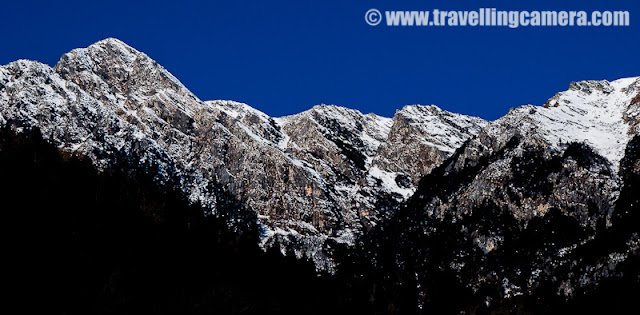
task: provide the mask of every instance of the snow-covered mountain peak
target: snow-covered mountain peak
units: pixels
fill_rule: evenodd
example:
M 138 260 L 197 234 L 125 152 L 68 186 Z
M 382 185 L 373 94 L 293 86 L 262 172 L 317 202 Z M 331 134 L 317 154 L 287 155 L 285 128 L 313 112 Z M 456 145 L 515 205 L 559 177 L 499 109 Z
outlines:
M 304 112 L 304 114 L 310 115 L 319 122 L 327 122 L 338 123 L 342 126 L 351 129 L 361 129 L 362 120 L 369 120 L 384 119 L 383 117 L 373 114 L 365 115 L 358 110 L 335 105 L 328 105 L 323 104 L 314 106 L 309 110 Z
M 567 91 L 558 93 L 547 102 L 542 108 L 536 107 L 531 110 L 524 107 L 519 112 L 523 111 L 529 113 L 529 118 L 537 128 L 537 132 L 552 145 L 557 146 L 563 143 L 576 142 L 583 142 L 591 146 L 599 153 L 608 159 L 616 168 L 623 155 L 626 144 L 630 139 L 630 124 L 624 119 L 628 114 L 630 103 L 638 89 L 634 85 L 639 78 L 626 78 L 610 82 L 605 80 L 599 81 L 584 81 L 572 83 Z
M 630 89 L 637 88 L 640 83 L 640 77 L 629 77 L 625 78 L 621 78 L 613 81 L 603 80 L 586 80 L 574 82 L 571 82 L 568 90 L 572 90 L 579 91 L 584 93 L 589 94 L 600 92 L 606 94 L 608 94 L 617 91 L 622 92 L 626 92 Z
M 611 163 L 612 169 L 616 171 L 623 156 L 626 145 L 633 135 L 639 132 L 633 128 L 637 125 L 639 117 L 632 104 L 640 91 L 639 77 L 619 79 L 611 82 L 605 80 L 597 81 L 583 81 L 571 83 L 569 89 L 558 93 L 547 101 L 544 106 L 527 105 L 511 109 L 508 114 L 491 123 L 485 134 L 491 135 L 503 143 L 507 141 L 509 136 L 515 133 L 536 139 L 561 152 L 569 143 L 576 142 L 587 144 Z
M 143 53 L 114 38 L 108 38 L 87 47 L 75 49 L 68 53 L 63 55 L 54 68 L 62 77 L 73 81 L 95 97 L 108 103 L 115 103 L 129 110 L 138 110 L 131 104 L 143 101 L 149 103 L 164 103 L 177 106 L 180 111 L 192 112 L 201 106 L 201 101 L 192 93 L 176 78 L 163 67 Z
M 128 72 L 132 72 L 143 64 L 147 64 L 150 67 L 164 68 L 158 64 L 144 53 L 139 51 L 123 42 L 115 38 L 108 38 L 97 42 L 85 48 L 77 48 L 63 55 L 58 64 L 67 64 L 71 61 L 77 64 L 76 67 L 87 67 L 79 69 L 97 71 L 95 70 L 104 67 L 114 67 L 125 70 Z M 176 78 L 170 75 L 174 81 L 179 82 Z M 118 79 L 127 79 L 123 77 Z
M 601 106 L 614 106 L 619 104 L 608 102 L 598 102 L 599 99 L 607 97 L 612 93 L 611 98 L 621 98 L 628 94 L 637 88 L 636 84 L 640 80 L 640 76 L 620 79 L 610 82 L 606 80 L 588 80 L 575 82 L 571 82 L 568 90 L 558 93 L 546 102 L 545 107 L 556 107 L 563 104 L 570 104 L 577 101 L 586 101 L 588 105 Z
M 307 141 L 303 139 L 309 139 L 310 134 L 301 134 L 299 130 L 292 130 L 295 124 L 308 126 L 308 128 L 302 129 L 308 131 L 313 130 L 329 140 L 344 150 L 351 151 L 350 146 L 368 156 L 374 155 L 381 142 L 385 141 L 389 132 L 391 125 L 391 118 L 384 117 L 371 113 L 365 115 L 358 110 L 348 108 L 340 106 L 323 104 L 314 106 L 310 109 L 298 114 L 277 118 L 278 123 L 284 126 L 289 125 L 292 133 L 296 134 L 291 143 L 295 145 L 297 139 L 301 141 Z M 357 158 L 359 164 L 365 162 L 366 157 Z M 364 168 L 364 163 L 360 165 Z
M 407 130 L 412 136 L 420 138 L 419 140 L 431 146 L 433 146 L 445 152 L 452 152 L 471 136 L 478 134 L 482 128 L 486 126 L 487 122 L 481 118 L 448 112 L 434 105 L 408 105 L 397 111 L 394 117 L 394 125 L 398 132 L 394 134 L 397 137 L 406 137 Z
M 580 91 L 585 93 L 590 94 L 594 92 L 599 91 L 606 94 L 613 92 L 614 89 L 608 80 L 585 80 L 583 81 L 571 82 L 570 85 L 569 90 L 573 90 Z
M 396 113 L 400 112 L 411 113 L 417 113 L 415 114 L 421 113 L 428 112 L 435 115 L 443 111 L 441 108 L 436 105 L 425 105 L 415 104 L 413 105 L 407 105 L 403 106 L 401 110 L 396 110 Z

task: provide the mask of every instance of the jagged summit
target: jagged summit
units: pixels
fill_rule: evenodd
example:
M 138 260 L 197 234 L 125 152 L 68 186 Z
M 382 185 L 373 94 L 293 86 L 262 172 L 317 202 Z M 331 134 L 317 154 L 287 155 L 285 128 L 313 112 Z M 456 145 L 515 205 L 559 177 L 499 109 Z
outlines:
M 149 102 L 159 102 L 179 105 L 176 109 L 193 112 L 202 102 L 192 93 L 176 78 L 163 67 L 143 53 L 114 38 L 109 38 L 98 42 L 86 48 L 79 48 L 63 55 L 54 68 L 63 78 L 69 78 L 98 99 L 106 103 L 114 103 L 132 110 L 133 99 L 139 100 L 144 99 Z
M 119 39 L 114 37 L 109 37 L 102 40 L 98 41 L 94 43 L 87 47 L 97 46 L 114 45 L 118 45 L 127 50 L 133 51 L 137 51 L 137 50 Z
M 625 78 L 621 78 L 613 81 L 603 80 L 591 80 L 575 81 L 570 83 L 569 90 L 575 90 L 584 92 L 590 95 L 592 92 L 599 91 L 605 93 L 609 93 L 613 92 L 617 89 L 625 88 L 637 81 L 640 77 L 629 77 Z
M 115 38 L 107 38 L 90 45 L 85 48 L 76 48 L 65 54 L 61 57 L 57 65 L 68 63 L 68 59 L 76 59 L 78 63 L 87 67 L 86 70 L 92 70 L 91 66 L 98 66 L 102 63 L 107 63 L 116 67 L 126 67 L 130 70 L 137 58 L 145 59 L 149 56 L 139 51 L 120 40 Z

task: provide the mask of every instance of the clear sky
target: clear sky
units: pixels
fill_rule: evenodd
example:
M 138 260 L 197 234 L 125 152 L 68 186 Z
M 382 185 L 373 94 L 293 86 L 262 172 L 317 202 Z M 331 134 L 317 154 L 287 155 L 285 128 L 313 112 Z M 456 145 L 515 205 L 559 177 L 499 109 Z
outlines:
M 590 79 L 613 79 L 640 75 L 640 6 L 636 0 L 578 1 L 496 1 L 492 0 L 458 1 L 358 1 L 354 0 L 292 1 L 120 1 L 45 1 L 3 0 L 0 6 L 0 65 L 24 58 L 55 65 L 62 54 L 78 47 L 84 47 L 107 37 L 116 37 L 155 59 L 177 77 L 202 100 L 229 99 L 244 102 L 273 116 L 292 114 L 322 103 L 339 105 L 388 116 L 406 104 L 435 104 L 446 110 L 493 119 L 503 116 L 509 108 L 525 104 L 542 104 L 556 92 L 565 90 L 571 81 Z M 629 10 L 631 19 L 630 27 L 540 27 L 536 28 L 438 27 L 407 27 L 369 26 L 364 19 L 365 12 L 371 8 L 381 10 L 478 10 L 481 6 L 509 10 Z

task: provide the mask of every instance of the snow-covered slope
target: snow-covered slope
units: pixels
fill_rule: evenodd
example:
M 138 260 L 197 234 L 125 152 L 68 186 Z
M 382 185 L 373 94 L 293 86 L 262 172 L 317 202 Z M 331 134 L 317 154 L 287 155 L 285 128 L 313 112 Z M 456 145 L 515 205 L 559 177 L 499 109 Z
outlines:
M 575 82 L 571 84 L 569 90 L 557 94 L 546 103 L 544 107 L 530 106 L 523 106 L 511 112 L 504 120 L 521 119 L 521 129 L 534 128 L 544 140 L 555 147 L 574 141 L 583 142 L 591 146 L 610 161 L 616 168 L 624 153 L 625 148 L 632 134 L 629 123 L 624 119 L 631 113 L 630 102 L 638 93 L 638 78 L 625 78 L 611 82 L 605 81 L 589 81 Z

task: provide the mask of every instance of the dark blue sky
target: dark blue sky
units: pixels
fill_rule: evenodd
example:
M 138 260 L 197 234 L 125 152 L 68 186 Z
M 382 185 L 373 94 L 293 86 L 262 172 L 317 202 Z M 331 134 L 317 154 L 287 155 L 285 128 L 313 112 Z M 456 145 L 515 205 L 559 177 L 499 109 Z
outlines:
M 119 1 L 44 1 L 4 0 L 0 6 L 0 65 L 22 58 L 31 59 L 54 65 L 63 53 L 108 37 L 115 37 L 146 53 L 168 69 L 201 99 L 230 99 L 244 102 L 273 116 L 297 113 L 319 103 L 335 104 L 388 116 L 406 104 L 435 104 L 447 110 L 494 119 L 506 113 L 509 108 L 525 104 L 542 104 L 557 91 L 565 90 L 571 81 L 587 79 L 612 79 L 640 75 L 640 6 L 636 0 L 578 1 L 494 1 L 490 0 L 470 1 L 246 1 L 212 2 Z M 532 28 L 442 27 L 438 28 L 370 26 L 364 22 L 364 13 L 371 8 L 383 10 L 477 10 L 480 6 L 509 10 L 630 10 L 630 27 L 542 27 Z

